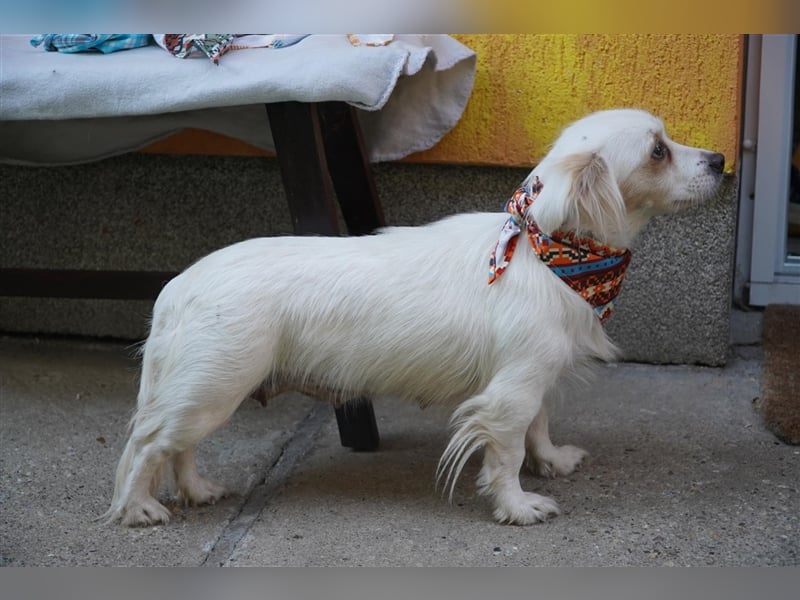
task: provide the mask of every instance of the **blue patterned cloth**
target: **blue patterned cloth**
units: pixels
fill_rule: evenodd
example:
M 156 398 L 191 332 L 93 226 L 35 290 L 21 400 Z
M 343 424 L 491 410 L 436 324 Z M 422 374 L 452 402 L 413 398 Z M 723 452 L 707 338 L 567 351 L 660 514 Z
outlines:
M 106 54 L 112 52 L 136 48 L 150 44 L 152 40 L 152 34 L 40 34 L 29 41 L 35 48 L 43 44 L 44 50 L 52 52 L 57 51 L 69 53 L 92 51 L 99 51 Z

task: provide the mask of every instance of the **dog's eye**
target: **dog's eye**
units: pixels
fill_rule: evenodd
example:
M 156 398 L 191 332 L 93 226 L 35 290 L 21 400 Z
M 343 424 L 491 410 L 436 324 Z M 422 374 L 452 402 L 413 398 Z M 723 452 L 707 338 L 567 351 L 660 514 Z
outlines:
M 669 152 L 665 144 L 660 141 L 656 143 L 651 155 L 653 159 L 658 160 L 662 160 L 667 157 Z

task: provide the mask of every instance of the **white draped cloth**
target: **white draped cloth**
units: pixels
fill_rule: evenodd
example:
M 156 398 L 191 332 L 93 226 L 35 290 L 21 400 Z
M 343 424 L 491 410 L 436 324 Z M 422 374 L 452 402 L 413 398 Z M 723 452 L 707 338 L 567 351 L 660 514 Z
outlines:
M 205 57 L 179 59 L 155 45 L 107 54 L 46 52 L 29 44 L 30 36 L 4 35 L 0 37 L 0 162 L 16 164 L 61 165 L 92 161 L 136 150 L 185 128 L 200 128 L 228 135 L 268 150 L 275 150 L 263 104 L 284 101 L 316 102 L 341 101 L 356 106 L 371 162 L 395 160 L 433 146 L 460 120 L 472 90 L 476 64 L 476 53 L 448 35 L 396 35 L 388 46 L 353 46 L 345 35 L 311 35 L 293 46 L 277 49 L 246 49 L 227 52 L 216 66 Z

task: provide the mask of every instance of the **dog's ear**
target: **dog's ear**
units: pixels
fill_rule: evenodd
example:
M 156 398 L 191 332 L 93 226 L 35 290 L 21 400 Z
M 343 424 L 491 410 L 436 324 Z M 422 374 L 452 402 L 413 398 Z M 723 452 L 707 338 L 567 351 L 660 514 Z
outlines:
M 618 246 L 627 246 L 625 205 L 617 183 L 605 160 L 599 154 L 587 152 L 568 155 L 548 162 L 544 162 L 535 170 L 543 184 L 543 188 L 532 208 L 534 218 L 541 229 L 547 233 L 557 230 L 572 230 L 582 234 L 590 233 L 598 241 Z

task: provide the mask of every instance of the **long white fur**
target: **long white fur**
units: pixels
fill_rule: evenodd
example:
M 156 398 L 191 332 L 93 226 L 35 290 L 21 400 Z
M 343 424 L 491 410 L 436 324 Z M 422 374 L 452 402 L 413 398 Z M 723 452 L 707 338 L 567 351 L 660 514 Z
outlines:
M 143 349 L 141 383 L 130 436 L 118 466 L 113 499 L 105 518 L 133 526 L 168 521 L 170 512 L 154 497 L 165 465 L 174 467 L 179 496 L 189 503 L 212 503 L 224 494 L 224 488 L 199 476 L 194 459 L 195 445 L 229 418 L 245 397 L 266 380 L 275 392 L 286 388 L 327 390 L 335 397 L 393 397 L 453 407 L 453 435 L 441 459 L 438 472 L 450 493 L 469 456 L 482 447 L 483 465 L 478 480 L 479 490 L 491 497 L 497 521 L 521 524 L 534 523 L 559 512 L 554 500 L 521 490 L 518 471 L 525 461 L 545 476 L 565 475 L 578 466 L 587 453 L 573 446 L 555 447 L 549 440 L 544 398 L 592 360 L 612 360 L 617 353 L 590 306 L 549 271 L 522 240 L 507 271 L 491 286 L 487 284 L 489 254 L 507 217 L 501 212 L 455 215 L 422 227 L 394 227 L 368 237 L 274 237 L 243 241 L 206 256 L 167 284 L 154 305 L 151 331 Z M 543 230 L 573 228 L 623 247 L 651 216 L 713 195 L 721 179 L 721 168 L 708 151 L 678 145 L 667 138 L 660 121 L 646 112 L 627 109 L 594 113 L 567 128 L 535 171 L 545 186 L 532 211 Z M 650 156 L 656 138 L 667 144 L 672 153 L 667 164 Z

